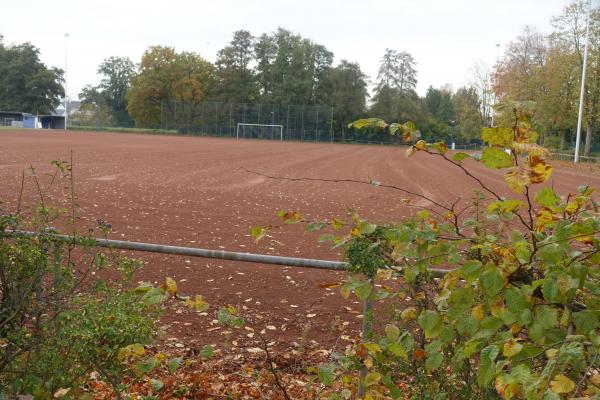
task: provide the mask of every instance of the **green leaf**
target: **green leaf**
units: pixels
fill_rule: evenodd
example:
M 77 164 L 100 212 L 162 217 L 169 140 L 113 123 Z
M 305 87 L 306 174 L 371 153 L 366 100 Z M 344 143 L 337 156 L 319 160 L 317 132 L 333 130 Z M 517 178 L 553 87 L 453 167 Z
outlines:
M 572 314 L 573 321 L 577 330 L 577 333 L 586 335 L 596 329 L 600 328 L 600 321 L 599 316 L 597 311 L 585 310 L 580 312 L 576 312 Z
M 153 288 L 149 290 L 142 296 L 142 301 L 144 304 L 151 305 L 157 304 L 162 302 L 166 297 L 165 291 L 159 288 Z
M 389 394 L 394 400 L 399 399 L 403 396 L 403 394 L 401 390 L 394 384 L 392 380 L 388 375 L 384 375 L 381 380 L 382 383 L 387 387 L 390 392 Z
M 135 363 L 135 366 L 138 371 L 142 374 L 148 374 L 154 370 L 160 363 L 160 360 L 157 359 L 153 357 L 144 361 L 140 361 Z
M 372 291 L 372 287 L 370 283 L 371 282 L 364 280 L 366 281 L 363 281 L 359 282 L 355 288 L 355 293 L 360 300 L 365 301 L 371 295 Z
M 405 348 L 400 343 L 396 342 L 392 342 L 387 346 L 388 352 L 389 350 L 392 354 L 405 360 L 408 360 L 408 356 Z
M 418 322 L 425 332 L 425 336 L 427 339 L 436 337 L 442 332 L 443 328 L 443 322 L 440 315 L 436 312 L 431 310 L 424 310 L 418 318 Z
M 494 379 L 496 371 L 494 361 L 499 353 L 499 347 L 496 345 L 491 345 L 486 347 L 481 351 L 480 356 L 480 360 L 478 368 L 478 381 L 479 385 L 483 386 L 488 384 Z
M 333 382 L 334 378 L 334 373 L 330 366 L 319 366 L 317 372 L 318 377 L 319 379 L 323 385 L 328 386 Z
M 387 128 L 388 124 L 384 120 L 377 118 L 367 118 L 365 119 L 360 119 L 348 124 L 348 129 L 354 128 L 358 129 L 371 128 L 376 128 L 383 129 Z
M 156 379 L 151 379 L 150 381 L 153 392 L 156 392 L 161 390 L 164 386 L 164 385 L 163 381 Z
M 400 334 L 400 329 L 396 326 L 391 324 L 387 324 L 384 329 L 384 331 L 388 340 L 392 341 L 396 341 L 398 338 Z
M 468 154 L 463 152 L 458 152 L 454 154 L 452 158 L 454 160 L 459 162 L 467 158 L 468 158 L 472 157 Z
M 443 359 L 443 354 L 439 351 L 429 354 L 426 360 L 425 365 L 426 369 L 430 372 L 438 368 L 439 368 L 442 363 Z
M 549 208 L 555 208 L 560 201 L 560 199 L 554 192 L 551 187 L 545 187 L 539 191 L 536 195 L 534 199 L 536 203 L 540 205 Z
M 201 350 L 199 354 L 200 354 L 201 357 L 206 358 L 211 358 L 214 354 L 214 349 L 213 347 L 209 345 L 205 345 Z
M 167 361 L 167 367 L 171 373 L 173 373 L 182 365 L 183 359 L 180 357 L 175 357 L 177 358 L 172 358 Z
M 467 260 L 460 269 L 463 275 L 469 282 L 473 282 L 474 280 L 478 279 L 481 271 L 482 263 L 477 260 Z
M 306 229 L 309 233 L 310 232 L 321 230 L 327 226 L 328 225 L 324 222 L 311 222 L 306 225 Z
M 513 165 L 513 158 L 502 149 L 495 147 L 488 147 L 483 150 L 482 157 L 482 162 L 489 168 L 494 168 L 496 169 L 512 167 Z
M 269 230 L 269 228 L 267 227 L 259 226 L 255 226 L 251 228 L 250 233 L 253 238 L 254 238 L 256 243 L 257 243 L 266 235 Z
M 502 271 L 498 267 L 493 267 L 488 269 L 481 274 L 480 281 L 482 288 L 484 292 L 484 296 L 488 299 L 490 299 L 497 295 L 503 289 L 504 285 L 504 279 Z

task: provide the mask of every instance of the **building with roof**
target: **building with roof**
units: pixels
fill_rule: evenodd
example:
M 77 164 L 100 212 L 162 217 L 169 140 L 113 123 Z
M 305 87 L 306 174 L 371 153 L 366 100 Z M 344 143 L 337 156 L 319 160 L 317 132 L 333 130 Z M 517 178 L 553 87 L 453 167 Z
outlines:
M 62 115 L 36 115 L 28 113 L 9 111 L 0 111 L 0 126 L 6 126 L 18 128 L 28 128 L 32 129 L 36 128 L 49 129 L 65 129 L 65 117 Z

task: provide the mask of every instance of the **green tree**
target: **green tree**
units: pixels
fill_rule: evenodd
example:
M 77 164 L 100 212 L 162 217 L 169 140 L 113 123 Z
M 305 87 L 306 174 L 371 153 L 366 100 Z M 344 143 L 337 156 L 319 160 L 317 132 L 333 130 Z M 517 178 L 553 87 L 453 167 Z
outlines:
M 406 52 L 399 52 L 387 48 L 381 62 L 377 79 L 377 86 L 373 98 L 373 105 L 371 109 L 372 114 L 394 120 L 411 119 L 415 121 L 420 120 L 419 115 L 423 114 L 422 106 L 420 101 L 414 91 L 417 82 L 415 62 L 412 56 Z
M 172 100 L 182 102 L 199 102 L 203 100 L 213 84 L 214 78 L 214 66 L 194 52 L 184 52 L 178 53 L 171 47 L 154 46 L 148 49 L 142 57 L 138 74 L 132 78 L 132 85 L 127 98 L 128 102 L 128 111 L 135 121 L 136 126 L 144 127 L 159 126 L 161 119 L 161 106 L 167 107 L 169 112 L 174 113 L 174 103 L 168 101 Z M 181 118 L 188 119 L 193 117 L 194 110 L 188 108 Z
M 62 85 L 63 79 L 63 70 L 56 68 L 49 68 L 39 60 L 40 50 L 30 43 L 25 43 L 18 45 L 5 46 L 0 36 L 0 109 L 5 110 L 44 114 L 51 113 L 61 102 L 64 92 Z
M 363 116 L 366 111 L 366 99 L 368 95 L 367 87 L 366 76 L 360 69 L 360 64 L 342 60 L 339 65 L 327 71 L 320 88 L 322 92 L 321 103 L 328 104 L 334 107 L 334 128 L 336 131 L 341 130 L 342 134 L 345 135 L 345 128 L 348 123 Z
M 110 108 L 114 123 L 120 126 L 127 126 L 131 125 L 131 119 L 127 111 L 127 94 L 130 88 L 132 78 L 135 73 L 135 65 L 128 57 L 109 57 L 100 64 L 97 70 L 103 77 L 98 88 L 105 100 L 106 105 Z
M 250 65 L 254 58 L 254 38 L 248 31 L 242 30 L 234 32 L 233 37 L 229 45 L 219 51 L 217 55 L 216 68 L 216 80 L 215 97 L 222 101 L 241 103 L 249 103 L 255 101 L 258 94 L 258 91 L 255 74 Z
M 456 114 L 455 125 L 455 132 L 457 137 L 464 139 L 475 139 L 479 138 L 481 127 L 482 129 L 482 120 L 480 112 L 481 108 L 481 100 L 480 100 L 476 89 L 472 87 L 463 87 L 458 89 L 452 98 Z
M 322 46 L 284 29 L 280 28 L 271 35 L 264 34 L 258 39 L 255 46 L 256 66 L 256 73 L 260 96 L 260 101 L 278 104 L 317 104 L 321 102 L 324 96 L 323 86 L 327 72 L 333 63 L 333 53 Z

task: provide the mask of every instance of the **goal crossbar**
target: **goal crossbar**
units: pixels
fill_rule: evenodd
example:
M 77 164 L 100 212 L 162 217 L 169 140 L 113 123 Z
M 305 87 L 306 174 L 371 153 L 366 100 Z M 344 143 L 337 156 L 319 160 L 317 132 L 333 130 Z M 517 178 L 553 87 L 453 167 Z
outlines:
M 240 127 L 251 126 L 260 127 L 264 127 L 279 128 L 280 134 L 280 140 L 283 140 L 283 125 L 273 124 L 263 124 L 243 123 L 237 123 L 236 136 L 238 140 L 240 136 Z

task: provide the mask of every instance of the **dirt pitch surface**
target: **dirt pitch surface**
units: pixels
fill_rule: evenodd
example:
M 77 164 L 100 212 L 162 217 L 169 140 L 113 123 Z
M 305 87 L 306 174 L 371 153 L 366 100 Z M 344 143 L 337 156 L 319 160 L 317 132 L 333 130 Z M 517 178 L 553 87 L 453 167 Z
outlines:
M 299 211 L 308 218 L 317 220 L 346 215 L 347 208 L 354 208 L 362 216 L 374 221 L 392 221 L 414 210 L 401 200 L 407 196 L 392 190 L 359 184 L 275 180 L 246 172 L 242 168 L 276 176 L 368 180 L 372 178 L 384 183 L 397 185 L 449 204 L 462 196 L 467 200 L 476 185 L 471 179 L 439 158 L 420 153 L 407 160 L 401 147 L 302 143 L 83 132 L 4 130 L 0 132 L 0 197 L 6 209 L 14 209 L 19 191 L 22 171 L 26 171 L 24 203 L 32 204 L 36 197 L 34 183 L 27 169 L 32 165 L 46 184 L 53 159 L 68 159 L 73 154 L 75 183 L 80 205 L 81 228 L 94 227 L 99 219 L 111 222 L 114 232 L 110 238 L 184 246 L 324 259 L 340 259 L 340 253 L 317 241 L 318 233 L 304 233 L 300 226 L 287 226 L 275 230 L 257 246 L 248 231 L 254 225 L 280 224 L 274 213 L 280 209 Z M 229 304 L 237 306 L 268 339 L 282 346 L 330 346 L 337 337 L 356 337 L 361 325 L 360 305 L 355 299 L 343 300 L 336 289 L 323 289 L 318 286 L 340 281 L 345 275 L 337 272 L 143 253 L 134 253 L 147 263 L 136 279 L 161 283 L 168 276 L 176 279 L 181 294 L 203 294 L 212 307 L 206 314 L 196 314 L 175 303 L 163 319 L 167 333 L 166 342 L 178 347 L 191 343 L 220 345 L 226 337 L 240 348 L 255 345 L 248 330 L 232 334 L 214 321 L 216 309 Z M 571 169 L 556 170 L 550 183 L 558 193 L 567 193 L 583 183 L 600 187 L 600 176 Z M 489 186 L 507 195 L 501 172 L 488 170 L 470 159 L 465 164 Z M 427 201 L 414 199 L 412 205 L 427 206 Z M 64 194 L 53 192 L 54 201 L 64 199 Z

